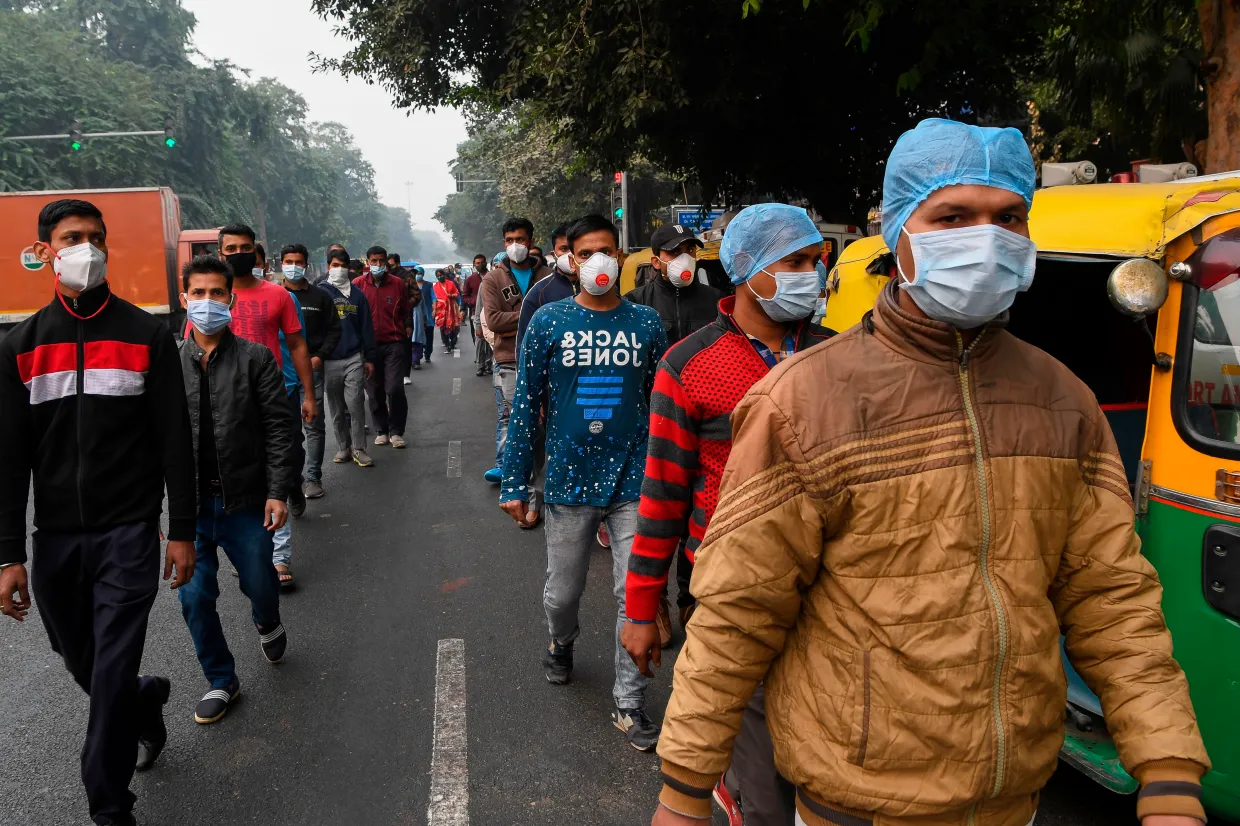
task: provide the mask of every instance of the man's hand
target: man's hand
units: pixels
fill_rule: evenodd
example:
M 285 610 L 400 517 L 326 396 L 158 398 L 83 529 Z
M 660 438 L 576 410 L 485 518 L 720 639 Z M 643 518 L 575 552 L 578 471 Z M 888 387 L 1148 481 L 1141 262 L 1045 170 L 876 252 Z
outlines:
M 653 623 L 637 623 L 629 621 L 622 626 L 621 643 L 641 673 L 648 678 L 654 678 L 653 669 L 661 667 L 661 647 L 657 625 Z
M 264 525 L 268 530 L 273 532 L 283 527 L 288 519 L 288 512 L 286 504 L 283 500 L 273 499 L 267 499 L 264 511 Z
M 183 540 L 181 541 L 168 541 L 165 553 L 165 560 L 163 576 L 164 581 L 173 579 L 170 588 L 174 590 L 188 583 L 192 578 L 196 562 L 196 554 L 194 542 Z M 172 571 L 175 567 L 175 579 Z
M 367 361 L 364 365 L 364 377 L 369 380 L 372 376 L 374 371 L 374 365 Z
M 316 356 L 311 356 L 311 364 L 312 370 L 318 371 L 322 369 L 323 365 L 323 361 L 320 357 Z
M 1182 815 L 1150 815 L 1142 818 L 1142 826 L 1203 826 L 1202 821 L 1196 818 Z
M 312 389 L 301 406 L 301 416 L 303 421 L 307 423 L 314 421 L 318 414 L 317 402 L 313 395 Z
M 519 525 L 537 519 L 537 512 L 529 510 L 527 501 L 519 500 L 506 501 L 499 505 L 500 509 L 513 518 Z
M 699 819 L 676 813 L 661 804 L 657 808 L 651 821 L 651 826 L 709 826 L 711 818 Z M 1197 826 L 1201 826 L 1199 821 Z
M 19 622 L 23 621 L 31 606 L 27 583 L 27 572 L 24 564 L 14 564 L 0 570 L 0 612 Z

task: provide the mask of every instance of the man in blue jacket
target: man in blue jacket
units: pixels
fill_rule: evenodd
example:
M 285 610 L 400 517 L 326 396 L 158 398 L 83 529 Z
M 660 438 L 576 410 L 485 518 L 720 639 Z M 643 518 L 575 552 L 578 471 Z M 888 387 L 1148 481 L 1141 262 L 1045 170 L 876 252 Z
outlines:
M 332 357 L 324 362 L 325 390 L 331 423 L 339 449 L 332 460 L 336 463 L 346 463 L 351 459 L 361 467 L 372 467 L 373 461 L 365 450 L 365 379 L 371 375 L 376 354 L 373 325 L 369 305 L 361 290 L 351 284 L 348 251 L 341 249 L 328 254 L 328 277 L 319 286 L 331 295 L 341 321 L 341 336 Z

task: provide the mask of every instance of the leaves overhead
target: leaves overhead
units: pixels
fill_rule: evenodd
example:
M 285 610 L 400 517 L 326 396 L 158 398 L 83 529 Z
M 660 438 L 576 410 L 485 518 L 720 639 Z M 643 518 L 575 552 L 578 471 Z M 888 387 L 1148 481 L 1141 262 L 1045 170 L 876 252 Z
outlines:
M 0 190 L 171 186 L 180 198 L 183 227 L 212 227 L 238 220 L 252 224 L 273 251 L 286 242 L 300 242 L 315 250 L 337 240 L 356 250 L 376 243 L 403 244 L 405 254 L 416 254 L 406 210 L 393 211 L 378 202 L 372 171 L 343 125 L 309 122 L 304 98 L 269 78 L 251 82 L 225 61 L 190 60 L 194 17 L 176 0 L 46 0 L 22 3 L 0 3 L 0 78 L 20 79 L 18 83 L 0 83 L 0 135 L 64 133 L 76 117 L 84 132 L 161 130 L 166 117 L 173 117 L 178 145 L 170 151 L 159 137 L 86 139 L 82 151 L 73 152 L 62 142 L 0 143 Z
M 343 58 L 319 65 L 382 84 L 399 106 L 428 107 L 473 103 L 498 111 L 522 103 L 530 117 L 553 124 L 556 141 L 578 149 L 594 168 L 621 168 L 638 156 L 699 184 L 719 201 L 802 195 L 829 217 L 857 217 L 873 202 L 885 156 L 897 136 L 924 115 L 947 114 L 967 119 L 1023 117 L 1023 104 L 1012 93 L 1035 58 L 1049 0 L 1012 4 L 965 0 L 933 5 L 905 0 L 772 0 L 746 4 L 708 0 L 527 0 L 460 3 L 456 0 L 313 0 L 314 10 L 338 23 L 358 45 Z

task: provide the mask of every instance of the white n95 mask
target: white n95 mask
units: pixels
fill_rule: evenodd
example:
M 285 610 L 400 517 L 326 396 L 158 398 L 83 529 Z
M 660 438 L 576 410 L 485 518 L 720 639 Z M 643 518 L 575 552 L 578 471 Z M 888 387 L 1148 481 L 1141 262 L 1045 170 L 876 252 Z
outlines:
M 581 285 L 590 295 L 599 296 L 604 294 L 615 286 L 619 270 L 618 260 L 601 252 L 596 252 L 579 267 Z
M 104 252 L 89 242 L 64 248 L 56 253 L 53 262 L 53 269 L 62 285 L 70 289 L 80 292 L 86 292 L 101 284 L 106 278 L 107 260 Z

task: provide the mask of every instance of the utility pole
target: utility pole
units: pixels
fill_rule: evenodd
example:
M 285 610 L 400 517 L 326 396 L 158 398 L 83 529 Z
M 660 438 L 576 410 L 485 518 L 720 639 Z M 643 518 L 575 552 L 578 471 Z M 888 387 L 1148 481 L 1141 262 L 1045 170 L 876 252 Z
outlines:
M 412 208 L 411 189 L 414 184 L 412 181 L 406 181 L 405 185 L 407 189 L 407 206 L 410 218 L 410 223 L 412 226 Z
M 629 177 L 627 172 L 621 172 L 621 191 L 620 195 L 621 207 L 623 219 L 620 226 L 621 236 L 620 242 L 622 252 L 627 253 L 629 248 L 629 218 L 630 214 L 628 206 L 628 183 Z

